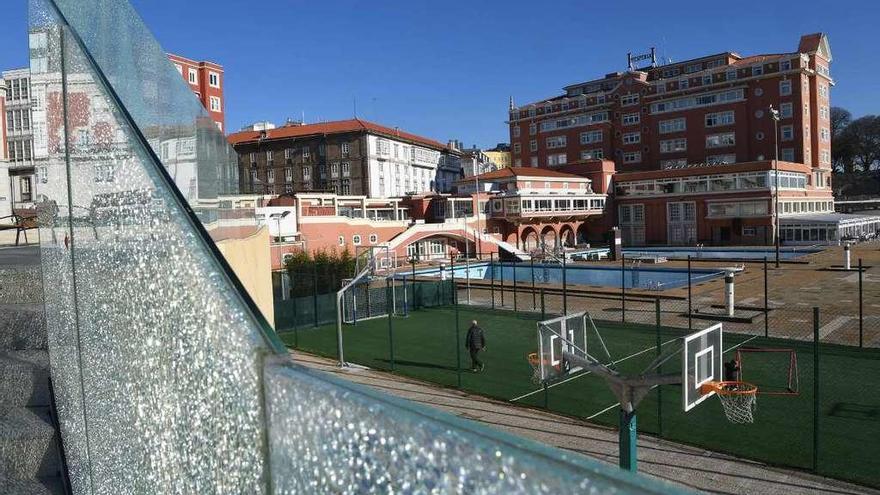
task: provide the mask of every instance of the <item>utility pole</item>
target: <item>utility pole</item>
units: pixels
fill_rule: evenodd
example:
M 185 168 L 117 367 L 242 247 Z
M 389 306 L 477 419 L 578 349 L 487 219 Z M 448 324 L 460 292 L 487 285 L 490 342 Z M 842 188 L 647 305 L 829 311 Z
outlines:
M 775 260 L 775 267 L 780 268 L 780 240 L 779 236 L 780 232 L 779 205 L 779 176 L 778 163 L 779 159 L 778 134 L 778 124 L 780 120 L 780 113 L 770 105 L 769 110 L 770 115 L 774 122 L 774 183 L 774 213 L 773 217 L 774 221 Z

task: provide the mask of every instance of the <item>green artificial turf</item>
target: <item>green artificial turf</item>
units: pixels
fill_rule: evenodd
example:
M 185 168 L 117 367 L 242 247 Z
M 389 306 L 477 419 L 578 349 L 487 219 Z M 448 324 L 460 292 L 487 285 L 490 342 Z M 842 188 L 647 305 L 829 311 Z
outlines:
M 526 355 L 537 350 L 536 315 L 497 310 L 445 306 L 410 312 L 406 317 L 387 318 L 377 318 L 343 326 L 345 361 L 379 369 L 392 370 L 396 373 L 492 397 L 534 407 L 546 407 L 556 412 L 616 427 L 618 418 L 617 400 L 600 377 L 587 374 L 551 386 L 545 391 L 531 382 L 532 371 Z M 806 469 L 813 469 L 814 437 L 814 360 L 812 343 L 725 333 L 725 360 L 732 357 L 735 346 L 789 348 L 796 350 L 799 382 L 799 396 L 758 396 L 754 424 L 738 425 L 727 422 L 718 399 L 711 398 L 685 414 L 682 409 L 680 386 L 670 385 L 653 390 L 638 406 L 638 431 L 771 464 Z M 880 350 L 852 348 L 822 344 L 820 352 L 819 432 L 818 473 L 873 486 L 880 486 L 880 385 L 875 378 L 880 376 Z M 658 337 L 664 352 L 675 350 L 686 330 L 595 321 L 611 355 L 621 372 L 638 373 L 656 357 Z M 744 356 L 743 378 L 769 390 L 784 390 L 787 385 L 788 355 L 750 353 Z M 279 332 L 281 339 L 292 348 L 337 358 L 335 324 Z M 482 373 L 470 373 L 470 358 L 464 346 L 464 334 L 474 318 L 486 332 L 487 350 L 480 355 L 486 366 Z M 680 373 L 680 359 L 672 359 L 663 367 L 663 373 Z M 591 355 L 598 349 L 595 338 L 589 334 Z

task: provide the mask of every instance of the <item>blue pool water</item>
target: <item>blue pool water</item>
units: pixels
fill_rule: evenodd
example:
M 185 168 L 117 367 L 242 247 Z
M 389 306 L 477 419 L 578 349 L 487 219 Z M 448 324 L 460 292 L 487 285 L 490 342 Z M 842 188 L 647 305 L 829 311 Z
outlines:
M 628 267 L 622 272 L 620 267 L 567 266 L 565 270 L 566 284 L 620 288 L 622 282 L 626 288 L 654 289 L 661 290 L 686 286 L 688 278 L 687 270 L 655 267 Z M 481 263 L 472 265 L 468 268 L 461 266 L 455 266 L 455 279 L 487 280 L 494 279 L 499 285 L 503 279 L 505 285 L 512 285 L 515 276 L 517 283 L 526 285 L 531 284 L 533 273 L 535 283 L 552 283 L 561 284 L 563 279 L 563 268 L 556 264 L 534 264 L 534 271 L 531 264 Z M 722 276 L 724 272 L 716 269 L 692 269 L 692 283 L 697 283 Z M 439 276 L 439 268 L 416 272 L 423 276 Z M 448 275 L 450 267 L 445 269 Z
M 767 257 L 769 261 L 775 259 L 775 250 L 771 248 L 719 248 L 715 247 L 702 249 L 682 247 L 644 247 L 642 248 L 626 248 L 622 251 L 626 257 L 647 256 L 661 256 L 671 259 L 687 259 L 688 255 L 695 259 L 705 258 L 710 259 L 754 259 L 759 260 Z M 781 248 L 780 253 L 780 259 L 791 260 L 809 254 L 821 251 L 821 249 L 811 248 Z

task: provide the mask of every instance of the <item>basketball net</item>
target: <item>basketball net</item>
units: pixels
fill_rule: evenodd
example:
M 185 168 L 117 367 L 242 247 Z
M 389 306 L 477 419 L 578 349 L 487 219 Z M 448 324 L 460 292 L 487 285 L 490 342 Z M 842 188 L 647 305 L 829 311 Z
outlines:
M 711 391 L 715 392 L 721 403 L 727 418 L 731 423 L 744 424 L 753 423 L 754 419 L 753 414 L 756 407 L 757 386 L 745 382 L 731 381 L 724 381 L 722 382 L 711 382 L 702 386 L 703 393 L 707 393 Z

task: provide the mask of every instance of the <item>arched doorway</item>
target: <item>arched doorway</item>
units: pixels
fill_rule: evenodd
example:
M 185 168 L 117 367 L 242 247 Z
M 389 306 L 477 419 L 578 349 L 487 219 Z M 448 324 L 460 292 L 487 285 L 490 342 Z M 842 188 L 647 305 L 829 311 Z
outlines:
M 551 226 L 546 226 L 541 233 L 541 243 L 546 250 L 552 250 L 557 248 L 558 240 L 558 236 L 556 230 Z
M 577 228 L 576 234 L 576 238 L 577 244 L 587 244 L 589 241 L 589 236 L 588 232 L 587 223 L 585 222 L 580 225 Z
M 538 234 L 533 228 L 530 227 L 523 230 L 522 237 L 522 246 L 525 251 L 530 252 L 536 249 L 539 245 Z
M 574 231 L 570 225 L 564 225 L 560 230 L 560 237 L 562 245 L 566 247 L 574 247 L 576 243 L 575 240 L 575 235 Z

